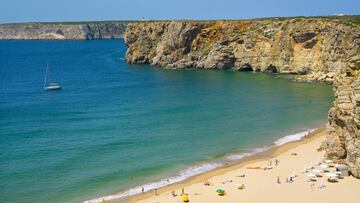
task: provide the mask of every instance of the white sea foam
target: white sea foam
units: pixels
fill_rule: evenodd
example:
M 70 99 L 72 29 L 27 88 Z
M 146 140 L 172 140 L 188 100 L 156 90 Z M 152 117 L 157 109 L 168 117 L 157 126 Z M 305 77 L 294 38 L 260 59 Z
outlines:
M 265 151 L 270 148 L 268 147 L 260 147 L 262 148 L 258 148 L 252 149 L 247 152 L 237 154 L 233 154 L 226 157 L 226 160 L 233 161 L 238 161 L 244 158 L 245 157 L 251 156 L 261 152 Z
M 177 175 L 159 180 L 159 181 L 149 183 L 132 188 L 122 193 L 106 196 L 91 200 L 86 201 L 83 203 L 95 203 L 116 199 L 123 198 L 129 196 L 135 195 L 141 193 L 143 187 L 145 192 L 151 190 L 169 185 L 170 184 L 177 183 L 185 180 L 193 176 L 201 174 L 222 166 L 223 166 L 223 163 L 219 162 L 213 162 L 209 163 L 206 163 L 190 167 L 184 170 L 180 171 Z
M 142 193 L 142 189 L 143 187 L 145 192 L 151 190 L 159 188 L 164 187 L 171 184 L 180 182 L 185 180 L 193 176 L 201 174 L 210 171 L 219 167 L 224 166 L 224 163 L 229 161 L 231 162 L 238 161 L 245 157 L 251 156 L 256 154 L 267 150 L 271 147 L 268 146 L 254 149 L 242 153 L 229 155 L 224 158 L 225 162 L 220 161 L 216 161 L 197 165 L 193 166 L 181 171 L 176 175 L 171 177 L 165 178 L 158 181 L 152 182 L 132 188 L 124 192 L 118 194 L 110 195 L 91 200 L 86 201 L 83 203 L 97 203 L 110 200 L 123 198 L 134 195 Z M 314 132 L 316 129 L 308 129 L 308 130 L 294 134 L 283 137 L 274 142 L 275 146 L 280 146 L 287 143 L 300 140 L 304 137 L 310 132 Z
M 275 145 L 280 146 L 290 142 L 302 140 L 301 139 L 304 137 L 308 134 L 315 131 L 317 129 L 309 129 L 305 131 L 304 131 L 294 134 L 283 137 L 274 142 Z

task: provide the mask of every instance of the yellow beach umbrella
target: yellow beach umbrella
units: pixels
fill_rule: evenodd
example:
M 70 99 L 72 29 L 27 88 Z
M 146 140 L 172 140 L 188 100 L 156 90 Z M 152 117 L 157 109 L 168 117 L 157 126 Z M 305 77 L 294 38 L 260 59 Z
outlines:
M 181 197 L 182 201 L 185 202 L 189 202 L 189 199 L 187 195 L 186 194 L 182 194 Z

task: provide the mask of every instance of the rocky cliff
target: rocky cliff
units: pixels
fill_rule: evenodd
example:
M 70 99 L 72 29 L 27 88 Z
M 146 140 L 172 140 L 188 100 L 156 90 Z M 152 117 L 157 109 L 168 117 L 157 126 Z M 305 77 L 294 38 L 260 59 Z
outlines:
M 122 38 L 126 28 L 127 22 L 105 22 L 103 23 L 40 23 L 35 23 L 13 24 L 4 24 L 0 25 L 0 39 L 24 39 L 28 40 L 35 39 L 55 39 L 59 40 L 64 39 L 117 39 Z
M 348 59 L 343 68 L 339 69 L 335 76 L 334 87 L 334 94 L 335 98 L 333 106 L 329 112 L 329 121 L 327 125 L 327 138 L 322 147 L 327 151 L 326 156 L 331 159 L 347 164 L 350 168 L 353 175 L 360 178 L 360 73 L 360 56 L 358 55 Z
M 359 117 L 360 109 L 359 76 L 360 26 L 355 23 L 345 22 L 334 19 L 312 18 L 299 18 L 295 19 L 277 19 L 238 21 L 172 21 L 129 24 L 125 33 L 125 40 L 128 46 L 126 57 L 128 63 L 145 63 L 166 68 L 234 69 L 241 71 L 258 71 L 275 73 L 294 74 L 298 80 L 320 81 L 334 83 L 335 99 L 333 108 L 329 111 L 329 117 L 327 141 L 323 145 L 326 152 L 326 156 L 332 159 L 347 163 L 355 176 L 360 177 L 360 121 Z

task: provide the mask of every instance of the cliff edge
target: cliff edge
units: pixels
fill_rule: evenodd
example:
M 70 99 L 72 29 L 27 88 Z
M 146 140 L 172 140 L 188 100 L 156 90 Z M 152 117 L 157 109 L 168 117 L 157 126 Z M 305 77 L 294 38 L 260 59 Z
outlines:
M 234 69 L 240 71 L 256 71 L 289 74 L 294 74 L 297 80 L 316 81 L 334 83 L 335 101 L 329 113 L 329 121 L 327 127 L 327 139 L 323 145 L 327 157 L 348 164 L 353 175 L 360 178 L 360 95 L 359 88 L 360 27 L 358 23 L 344 22 L 336 19 L 314 18 L 297 18 L 293 19 L 277 19 L 230 21 L 179 21 L 145 22 L 128 25 L 125 34 L 125 41 L 128 46 L 126 57 L 127 63 L 146 64 L 168 68 Z

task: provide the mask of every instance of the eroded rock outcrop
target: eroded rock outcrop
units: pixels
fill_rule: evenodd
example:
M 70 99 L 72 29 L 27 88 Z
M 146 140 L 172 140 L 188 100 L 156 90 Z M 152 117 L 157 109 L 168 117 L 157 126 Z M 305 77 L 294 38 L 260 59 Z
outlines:
M 281 21 L 271 20 L 247 21 L 209 21 L 205 22 L 189 21 L 172 21 L 129 24 L 125 34 L 125 40 L 129 47 L 126 60 L 130 63 L 146 63 L 167 68 L 190 68 L 221 69 L 232 68 L 238 70 L 251 66 L 253 71 L 261 71 L 296 74 L 301 75 L 298 79 L 332 82 L 336 71 L 341 63 L 345 63 L 346 59 L 359 52 L 359 26 L 352 24 L 344 24 L 335 20 L 315 19 L 294 19 Z
M 145 63 L 166 68 L 184 68 L 225 69 L 230 68 L 241 71 L 258 71 L 275 73 L 296 74 L 295 78 L 299 80 L 318 81 L 334 83 L 335 101 L 329 113 L 329 122 L 327 126 L 327 140 L 323 144 L 327 157 L 349 165 L 352 174 L 360 179 L 360 137 L 359 133 L 360 125 L 360 97 L 359 64 L 360 42 L 360 28 L 359 24 L 345 23 L 336 20 L 316 18 L 312 19 L 271 20 L 235 21 L 214 21 L 198 22 L 194 21 L 158 22 L 151 22 L 132 24 L 128 25 L 125 35 L 125 40 L 128 46 L 126 57 L 128 63 Z
M 327 138 L 322 147 L 326 150 L 326 156 L 331 159 L 347 164 L 350 168 L 353 175 L 360 178 L 360 73 L 360 55 L 357 55 L 348 59 L 347 63 L 341 68 L 339 70 L 335 77 L 334 86 L 334 94 L 335 98 L 333 107 L 329 110 L 329 120 L 327 126 Z
M 27 40 L 50 39 L 54 39 L 58 40 L 65 39 L 115 39 L 123 38 L 127 23 L 115 23 L 71 23 L 66 24 L 58 23 L 36 23 L 14 24 L 4 24 L 0 25 L 0 39 L 4 40 L 9 39 L 23 39 Z

